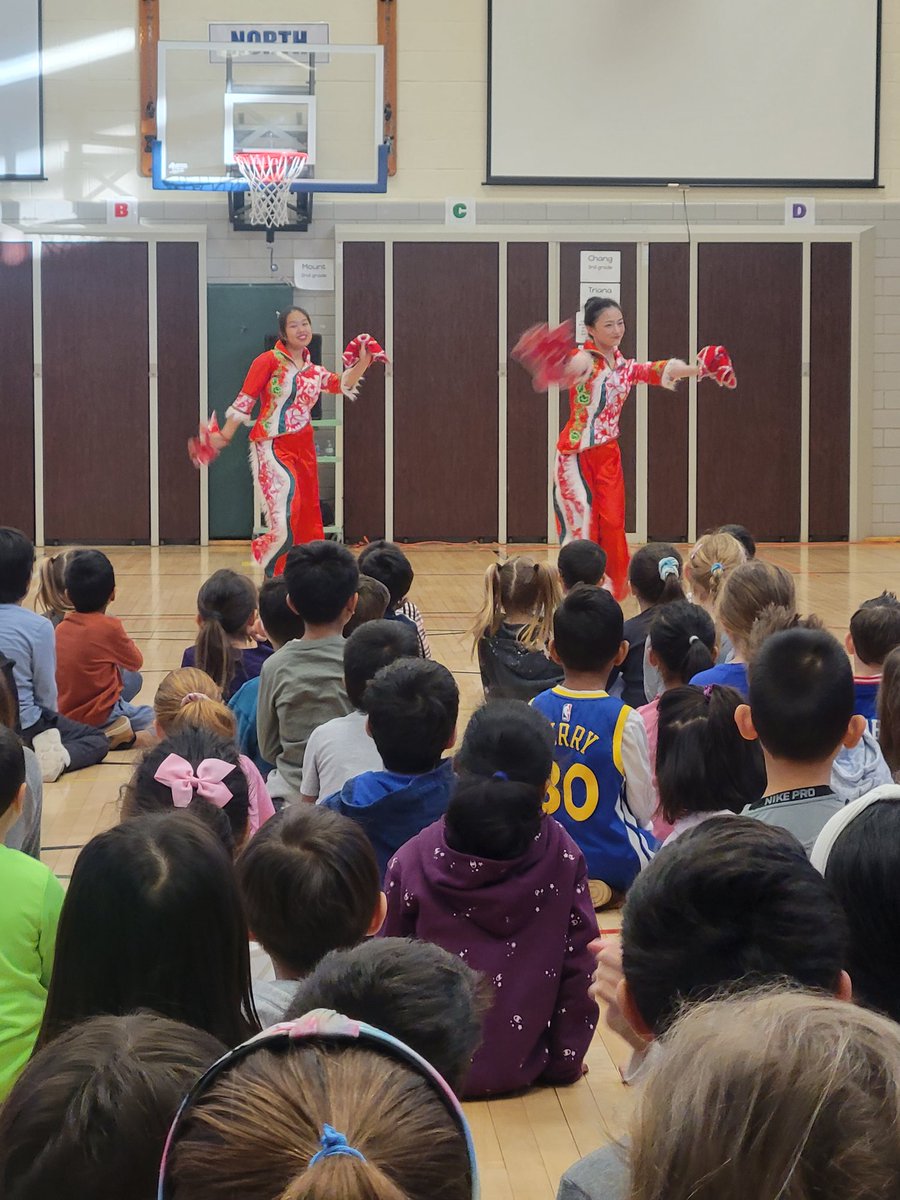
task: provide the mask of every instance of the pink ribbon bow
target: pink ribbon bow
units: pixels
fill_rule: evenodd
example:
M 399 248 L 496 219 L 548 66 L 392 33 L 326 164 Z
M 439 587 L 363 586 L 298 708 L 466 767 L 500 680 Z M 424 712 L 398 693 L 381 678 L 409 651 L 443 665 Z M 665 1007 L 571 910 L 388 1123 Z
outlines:
M 195 794 L 207 800 L 219 809 L 225 807 L 233 797 L 233 793 L 222 781 L 236 768 L 235 764 L 216 759 L 206 759 L 201 762 L 194 773 L 194 769 L 188 761 L 176 754 L 169 754 L 160 765 L 154 776 L 155 780 L 170 788 L 174 806 L 179 809 L 188 807 Z
M 388 362 L 387 354 L 371 334 L 363 333 L 352 339 L 348 344 L 343 353 L 343 364 L 346 369 L 351 368 L 358 362 L 362 348 L 367 349 L 371 356 L 373 362 Z

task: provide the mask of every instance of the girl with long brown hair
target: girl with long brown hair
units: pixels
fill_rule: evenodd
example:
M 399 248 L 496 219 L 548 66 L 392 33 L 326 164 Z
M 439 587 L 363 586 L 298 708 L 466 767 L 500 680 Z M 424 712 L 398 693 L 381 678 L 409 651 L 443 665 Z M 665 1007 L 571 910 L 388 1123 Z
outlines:
M 486 570 L 484 582 L 484 602 L 471 631 L 477 653 L 486 699 L 529 699 L 562 681 L 562 670 L 546 656 L 545 648 L 552 634 L 552 616 L 561 599 L 557 574 L 550 565 L 525 556 L 514 556 L 503 563 L 495 562 Z

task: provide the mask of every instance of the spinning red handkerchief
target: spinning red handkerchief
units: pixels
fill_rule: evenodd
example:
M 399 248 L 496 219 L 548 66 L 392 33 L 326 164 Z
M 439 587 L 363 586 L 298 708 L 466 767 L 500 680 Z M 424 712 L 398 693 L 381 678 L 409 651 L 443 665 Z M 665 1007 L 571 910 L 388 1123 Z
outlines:
M 189 456 L 193 464 L 197 467 L 208 466 L 218 457 L 219 451 L 212 443 L 212 435 L 220 433 L 217 415 L 215 411 L 207 424 L 200 423 L 197 437 L 190 438 L 187 443 Z
M 703 347 L 698 353 L 697 360 L 700 371 L 697 379 L 712 378 L 719 385 L 733 390 L 737 385 L 736 375 L 730 355 L 723 345 Z
M 363 333 L 353 338 L 348 344 L 343 353 L 343 366 L 348 369 L 353 367 L 358 362 L 361 351 L 364 347 L 371 356 L 373 362 L 379 362 L 388 363 L 388 358 L 384 350 L 371 334 Z

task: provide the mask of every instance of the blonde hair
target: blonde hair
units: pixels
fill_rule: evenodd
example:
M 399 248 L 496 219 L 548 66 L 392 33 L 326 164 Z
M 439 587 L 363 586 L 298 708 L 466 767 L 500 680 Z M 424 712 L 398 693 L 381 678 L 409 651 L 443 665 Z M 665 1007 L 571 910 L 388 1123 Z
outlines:
M 495 635 L 503 622 L 508 609 L 529 611 L 531 619 L 519 634 L 518 640 L 530 649 L 542 649 L 551 637 L 553 614 L 561 599 L 559 580 L 556 571 L 549 565 L 526 556 L 514 556 L 502 564 L 495 562 L 486 570 L 484 581 L 485 599 L 471 631 L 475 647 L 482 637 Z
M 154 710 L 159 727 L 165 736 L 169 736 L 189 726 L 209 730 L 228 740 L 235 740 L 237 727 L 235 716 L 223 701 L 221 690 L 209 675 L 197 668 L 189 667 L 171 671 L 161 682 L 154 698 Z
M 794 992 L 771 992 L 695 1005 L 675 1024 L 646 1083 L 633 1124 L 630 1200 L 859 1200 L 894 1200 L 900 1177 L 900 1028 L 888 1019 L 839 1000 Z
M 74 606 L 67 600 L 65 584 L 65 573 L 67 562 L 73 551 L 68 549 L 42 559 L 38 568 L 38 587 L 35 598 L 35 607 L 46 617 L 62 617 L 67 613 L 74 611 Z
M 784 568 L 768 562 L 755 559 L 738 565 L 728 576 L 721 589 L 717 606 L 717 618 L 731 638 L 736 648 L 746 652 L 750 646 L 755 624 L 771 606 L 793 613 L 796 605 L 796 593 L 792 575 Z M 769 632 L 777 632 L 773 627 Z
M 739 541 L 730 534 L 718 532 L 702 535 L 691 552 L 683 572 L 693 588 L 715 604 L 728 574 L 738 566 L 746 561 L 746 553 Z
M 184 1131 L 172 1147 L 170 1172 L 175 1195 L 199 1200 L 299 1200 L 468 1200 L 472 1185 L 466 1145 L 462 1131 L 432 1084 L 407 1065 L 363 1046 L 318 1044 L 301 1040 L 284 1053 L 260 1049 L 236 1064 L 202 1096 L 185 1120 Z M 363 1156 L 330 1155 L 310 1166 L 327 1121 Z

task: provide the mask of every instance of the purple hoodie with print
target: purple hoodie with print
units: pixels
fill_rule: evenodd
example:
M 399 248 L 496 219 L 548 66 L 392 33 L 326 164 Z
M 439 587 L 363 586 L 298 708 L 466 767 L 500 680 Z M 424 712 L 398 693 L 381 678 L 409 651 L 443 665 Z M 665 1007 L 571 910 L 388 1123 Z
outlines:
M 466 1099 L 494 1095 L 540 1083 L 557 1086 L 577 1082 L 598 1019 L 598 1008 L 587 992 L 596 960 L 586 947 L 598 932 L 583 855 L 563 827 L 550 817 L 543 820 L 540 833 L 523 856 L 507 861 L 481 859 L 453 851 L 446 843 L 443 817 L 403 845 L 389 862 L 384 884 L 388 905 L 381 936 L 413 937 L 436 944 L 457 955 L 491 982 L 494 1001 L 485 1019 L 483 1042 L 473 1059 L 463 1092 Z

